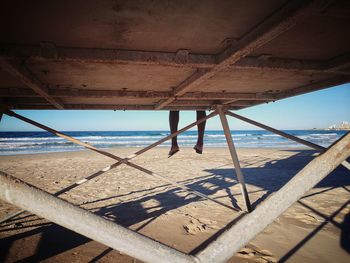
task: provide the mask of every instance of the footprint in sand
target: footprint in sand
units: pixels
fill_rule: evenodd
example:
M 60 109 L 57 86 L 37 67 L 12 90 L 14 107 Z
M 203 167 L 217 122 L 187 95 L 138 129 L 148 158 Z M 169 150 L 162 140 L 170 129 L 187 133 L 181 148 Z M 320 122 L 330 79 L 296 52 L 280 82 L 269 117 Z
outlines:
M 201 221 L 195 218 L 193 218 L 185 225 L 183 225 L 184 230 L 185 228 L 186 233 L 193 235 L 203 232 L 205 232 L 213 229 L 217 229 L 217 226 L 213 224 L 207 220 L 203 220 Z
M 255 262 L 264 263 L 273 263 L 277 262 L 277 259 L 273 257 L 272 253 L 270 251 L 266 250 L 262 250 L 255 248 L 249 247 L 245 247 L 241 249 L 237 254 L 239 257 L 251 260 Z

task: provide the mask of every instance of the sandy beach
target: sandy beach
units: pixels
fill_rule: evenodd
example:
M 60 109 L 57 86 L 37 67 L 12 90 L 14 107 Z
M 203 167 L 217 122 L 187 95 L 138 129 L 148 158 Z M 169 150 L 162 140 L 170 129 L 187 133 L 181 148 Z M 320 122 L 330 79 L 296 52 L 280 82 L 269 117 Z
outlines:
M 167 158 L 168 149 L 161 147 L 152 150 L 134 159 L 133 162 L 161 175 L 174 180 L 205 194 L 226 205 L 222 205 L 209 201 L 175 188 L 170 185 L 126 165 L 122 165 L 60 195 L 61 198 L 186 253 L 196 252 L 242 214 L 239 210 L 244 209 L 243 200 L 233 169 L 232 161 L 227 148 L 207 148 L 202 155 L 195 154 L 192 148 L 184 148 L 171 158 Z M 228 262 L 350 262 L 350 173 L 342 167 L 338 168 L 290 208 Z M 25 213 L 14 219 L 0 226 L 0 262 L 140 262 L 136 260 L 29 213 Z M 0 170 L 12 175 L 49 192 L 54 193 L 116 162 L 91 151 L 70 152 L 24 155 L 0 157 Z M 238 149 L 239 155 L 249 194 L 253 207 L 257 206 L 286 183 L 316 155 L 313 150 L 285 149 Z M 18 208 L 0 201 L 0 218 L 19 210 Z M 140 149 L 130 148 L 119 148 L 108 150 L 122 158 Z

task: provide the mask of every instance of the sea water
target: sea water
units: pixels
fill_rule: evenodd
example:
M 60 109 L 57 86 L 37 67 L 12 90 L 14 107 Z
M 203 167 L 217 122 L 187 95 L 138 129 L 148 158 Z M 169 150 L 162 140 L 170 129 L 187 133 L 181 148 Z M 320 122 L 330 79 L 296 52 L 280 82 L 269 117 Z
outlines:
M 83 150 L 83 148 L 64 139 L 51 134 L 47 132 L 0 132 L 0 155 L 30 154 L 35 153 L 58 152 Z M 90 144 L 99 148 L 122 147 L 144 147 L 168 135 L 169 131 L 74 131 L 64 132 L 68 135 Z M 288 148 L 305 147 L 305 146 L 264 130 L 241 130 L 237 131 L 232 131 L 233 140 L 237 148 Z M 323 130 L 285 130 L 285 132 L 311 142 L 327 147 L 347 132 L 345 131 Z M 205 147 L 226 147 L 227 145 L 223 131 L 206 131 L 204 138 Z M 179 147 L 192 147 L 196 144 L 197 136 L 197 131 L 193 130 L 182 133 L 178 138 Z M 159 146 L 170 147 L 170 140 Z

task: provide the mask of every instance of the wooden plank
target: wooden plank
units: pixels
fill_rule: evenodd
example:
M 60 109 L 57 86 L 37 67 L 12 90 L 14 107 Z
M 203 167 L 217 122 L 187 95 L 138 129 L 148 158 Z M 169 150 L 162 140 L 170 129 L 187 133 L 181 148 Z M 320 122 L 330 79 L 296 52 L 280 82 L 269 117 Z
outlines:
M 324 2 L 322 1 L 307 1 L 297 0 L 299 1 L 288 2 L 285 6 L 274 13 L 264 20 L 256 27 L 243 36 L 242 38 L 222 52 L 216 56 L 218 64 L 208 70 L 204 70 L 202 69 L 191 76 L 174 89 L 173 96 L 166 100 L 160 101 L 156 107 L 156 109 L 160 109 L 173 101 L 175 96 L 180 96 L 212 77 L 218 72 L 227 68 L 260 47 L 272 40 L 298 23 L 317 9 L 317 11 Z
M 22 65 L 23 66 L 18 65 L 13 62 L 6 61 L 4 60 L 0 60 L 0 67 L 7 72 L 13 76 L 26 86 L 30 88 L 38 94 L 44 98 L 51 104 L 58 109 L 62 109 L 64 108 L 62 103 L 57 99 L 52 98 L 48 93 L 48 89 L 45 86 L 41 81 L 37 79 L 37 77 L 24 66 Z

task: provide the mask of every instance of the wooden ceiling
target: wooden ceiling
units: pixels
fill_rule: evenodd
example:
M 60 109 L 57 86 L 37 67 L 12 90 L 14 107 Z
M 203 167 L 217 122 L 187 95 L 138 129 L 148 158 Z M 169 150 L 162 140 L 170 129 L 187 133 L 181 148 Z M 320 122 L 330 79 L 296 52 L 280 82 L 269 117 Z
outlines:
M 140 110 L 204 110 L 222 104 L 234 109 L 240 109 L 350 82 L 350 1 L 300 0 L 291 1 L 273 0 L 219 0 L 165 1 L 161 0 L 125 1 L 13 1 L 3 2 L 0 15 L 0 101 L 5 106 L 14 109 L 107 109 Z

